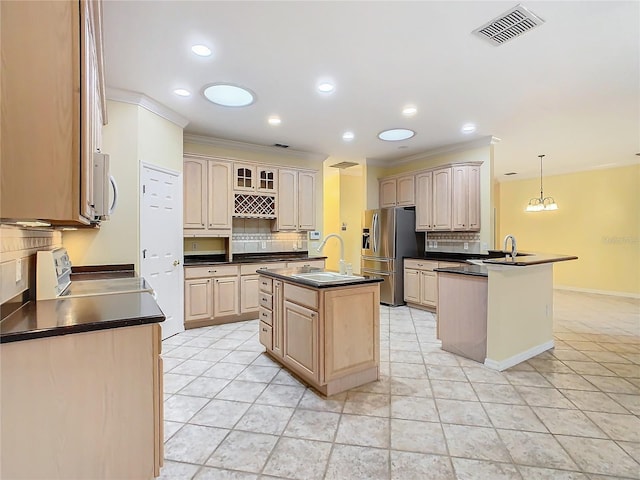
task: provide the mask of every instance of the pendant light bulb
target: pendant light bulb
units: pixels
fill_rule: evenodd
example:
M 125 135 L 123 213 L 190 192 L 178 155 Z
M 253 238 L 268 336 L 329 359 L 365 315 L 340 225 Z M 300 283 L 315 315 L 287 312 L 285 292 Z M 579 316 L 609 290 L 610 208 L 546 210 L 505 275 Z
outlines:
M 526 212 L 546 211 L 557 210 L 558 206 L 552 196 L 544 197 L 543 189 L 542 176 L 543 178 L 542 169 L 542 161 L 545 156 L 546 155 L 542 154 L 537 156 L 540 158 L 540 197 L 536 198 L 531 198 L 525 210 Z

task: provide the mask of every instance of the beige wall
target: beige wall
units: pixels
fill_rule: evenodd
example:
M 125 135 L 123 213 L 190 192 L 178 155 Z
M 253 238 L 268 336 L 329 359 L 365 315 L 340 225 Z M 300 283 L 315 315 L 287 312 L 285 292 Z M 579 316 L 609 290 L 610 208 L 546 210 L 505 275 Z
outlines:
M 68 250 L 73 265 L 87 265 L 131 263 L 139 270 L 139 205 L 140 161 L 182 172 L 182 128 L 140 106 L 119 102 L 109 101 L 107 105 L 109 122 L 103 129 L 103 150 L 110 154 L 111 172 L 117 181 L 119 191 L 117 209 L 109 221 L 102 222 L 99 229 L 69 231 L 63 232 L 63 244 Z
M 627 167 L 589 171 L 553 176 L 544 176 L 543 181 L 545 195 L 554 197 L 559 207 L 558 211 L 538 212 L 524 212 L 530 198 L 539 196 L 540 178 L 504 182 L 500 184 L 500 206 L 499 210 L 500 238 L 508 234 L 516 235 L 519 250 L 569 254 L 577 255 L 579 260 L 559 263 L 554 266 L 554 285 L 580 290 L 640 296 L 640 165 Z

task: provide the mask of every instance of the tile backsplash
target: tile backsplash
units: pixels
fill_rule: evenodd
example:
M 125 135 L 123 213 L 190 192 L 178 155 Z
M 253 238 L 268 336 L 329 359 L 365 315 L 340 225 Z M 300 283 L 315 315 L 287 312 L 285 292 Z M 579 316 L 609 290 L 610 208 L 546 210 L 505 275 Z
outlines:
M 246 218 L 248 219 L 233 218 L 232 250 L 233 254 L 244 253 L 285 252 L 308 251 L 308 242 L 306 232 L 273 232 L 271 228 L 274 220 Z
M 7 302 L 23 292 L 32 288 L 35 282 L 35 259 L 37 250 L 48 250 L 62 246 L 61 232 L 53 230 L 24 229 L 12 226 L 0 225 L 0 304 Z
M 483 249 L 480 240 L 480 234 L 477 232 L 427 232 L 425 240 L 425 252 L 448 252 L 471 253 L 480 253 Z

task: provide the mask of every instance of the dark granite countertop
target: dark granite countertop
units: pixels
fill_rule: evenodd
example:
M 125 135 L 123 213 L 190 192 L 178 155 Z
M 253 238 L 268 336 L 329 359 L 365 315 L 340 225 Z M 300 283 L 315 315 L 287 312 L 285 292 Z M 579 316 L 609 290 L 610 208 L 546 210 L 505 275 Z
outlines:
M 515 261 L 511 260 L 511 256 L 507 260 L 505 251 L 495 250 L 489 250 L 481 253 L 438 252 L 427 252 L 422 256 L 413 256 L 404 258 L 442 261 L 461 262 L 465 262 L 469 260 L 481 260 L 486 264 L 506 265 L 515 266 L 524 266 L 564 261 L 573 260 L 577 259 L 578 257 L 570 255 L 542 253 L 534 252 L 519 252 Z
M 382 278 L 370 275 L 354 275 L 353 278 L 328 282 L 319 282 L 309 279 L 294 276 L 294 275 L 304 273 L 318 273 L 327 272 L 338 273 L 319 268 L 309 267 L 301 267 L 303 268 L 282 269 L 260 270 L 259 274 L 289 282 L 320 289 L 360 285 L 365 284 L 378 283 L 383 281 Z
M 162 322 L 166 318 L 150 292 L 139 292 L 129 293 L 36 301 L 32 301 L 27 303 L 0 322 L 0 343 L 4 343 L 99 330 Z
M 467 266 L 435 268 L 434 271 L 442 273 L 446 273 L 466 275 L 484 277 L 488 277 L 488 272 L 487 267 L 480 265 L 465 265 Z
M 184 255 L 184 266 L 218 265 L 221 264 L 236 264 L 257 263 L 280 262 L 314 260 L 323 260 L 327 258 L 326 256 L 310 256 L 306 252 L 283 252 L 248 254 L 240 254 L 234 255 L 232 261 L 227 261 L 224 255 Z

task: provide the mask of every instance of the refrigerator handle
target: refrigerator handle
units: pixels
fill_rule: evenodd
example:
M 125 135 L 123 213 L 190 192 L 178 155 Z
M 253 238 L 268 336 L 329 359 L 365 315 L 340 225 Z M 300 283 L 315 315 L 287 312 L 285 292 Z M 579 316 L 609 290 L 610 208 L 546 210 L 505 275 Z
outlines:
M 372 220 L 373 240 L 373 252 L 377 254 L 378 246 L 378 214 L 374 212 Z

